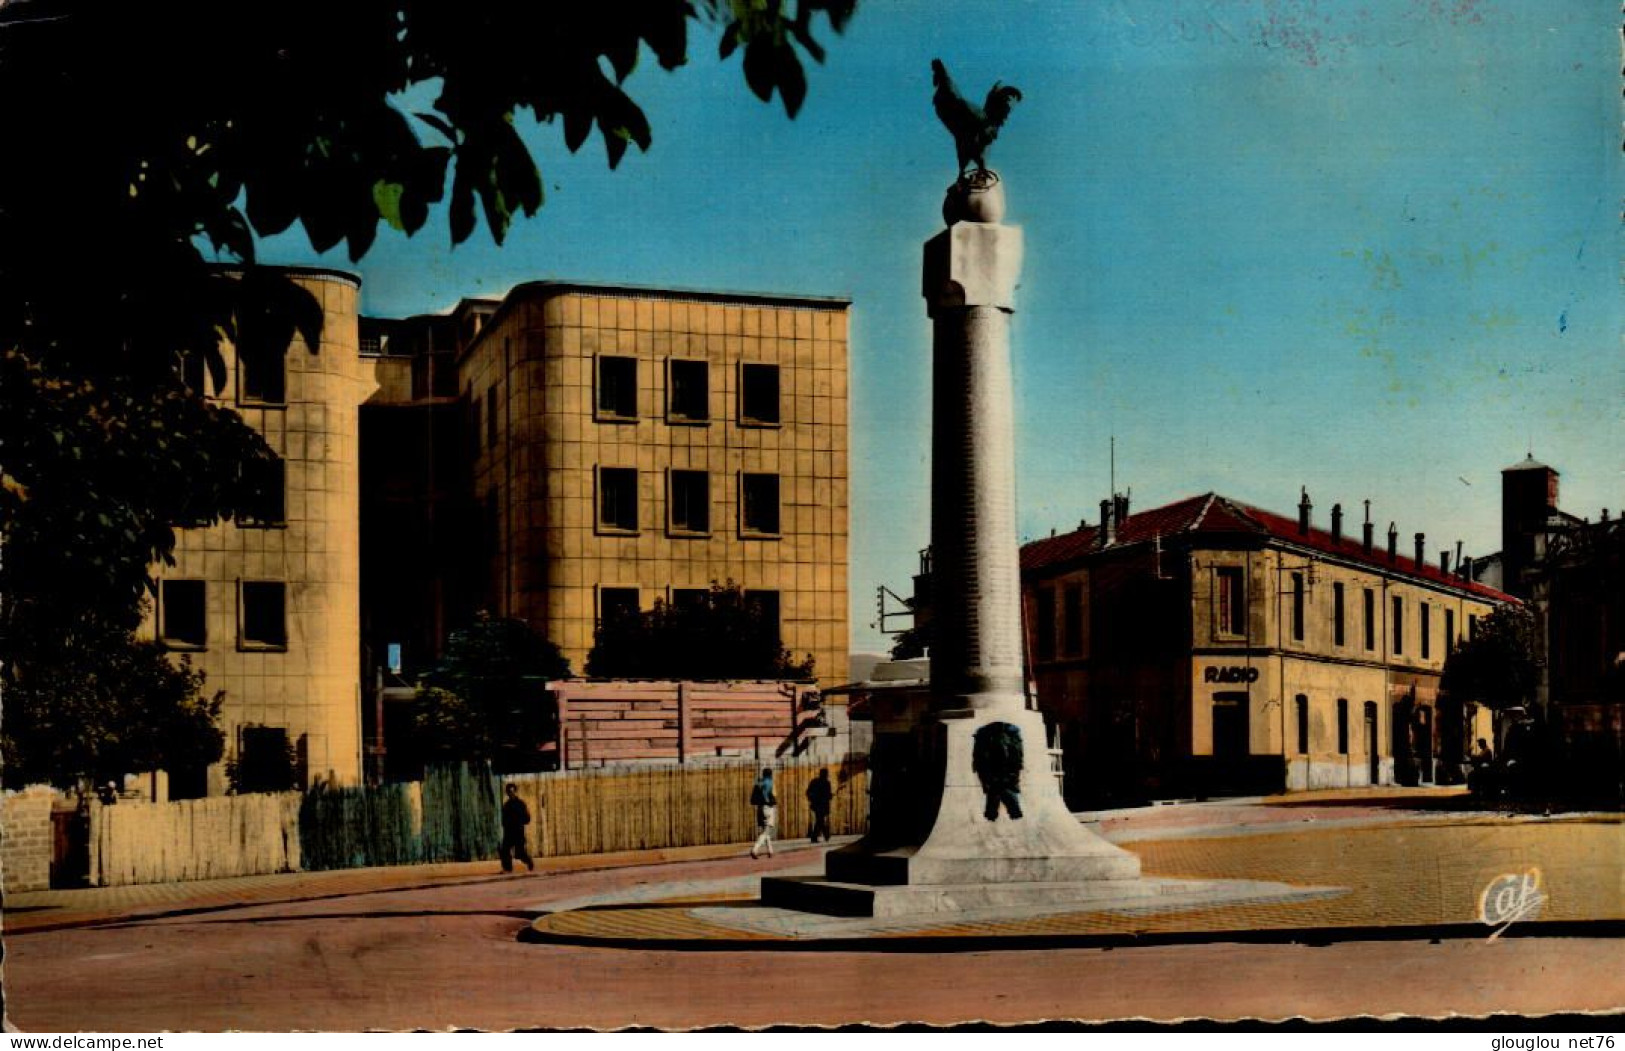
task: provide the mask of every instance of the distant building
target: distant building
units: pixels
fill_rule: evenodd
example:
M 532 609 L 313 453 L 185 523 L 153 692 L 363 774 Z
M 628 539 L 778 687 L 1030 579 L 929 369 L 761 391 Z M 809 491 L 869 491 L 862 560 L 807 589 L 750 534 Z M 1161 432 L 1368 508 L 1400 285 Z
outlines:
M 1029 543 L 1021 550 L 1028 653 L 1040 705 L 1058 728 L 1065 755 L 1068 798 L 1075 804 L 1113 799 L 1175 797 L 1223 792 L 1429 782 L 1456 769 L 1474 739 L 1490 736 L 1488 712 L 1453 709 L 1439 693 L 1444 659 L 1481 618 L 1512 597 L 1450 572 L 1448 552 L 1429 566 L 1420 532 L 1402 555 L 1394 524 L 1380 545 L 1368 520 L 1357 537 L 1345 535 L 1342 508 L 1332 508 L 1329 530 L 1314 526 L 1306 493 L 1295 520 L 1211 493 L 1131 515 L 1126 497 L 1102 502 L 1101 524 Z

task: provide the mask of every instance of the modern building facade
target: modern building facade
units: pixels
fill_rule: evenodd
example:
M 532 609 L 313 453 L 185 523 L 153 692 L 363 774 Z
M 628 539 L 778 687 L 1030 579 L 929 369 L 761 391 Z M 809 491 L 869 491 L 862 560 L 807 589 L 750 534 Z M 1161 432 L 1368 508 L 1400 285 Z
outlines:
M 1357 538 L 1345 534 L 1342 507 L 1332 508 L 1329 530 L 1314 526 L 1306 493 L 1295 520 L 1210 493 L 1131 515 L 1126 497 L 1102 502 L 1102 523 L 1024 545 L 1022 559 L 1029 660 L 1041 705 L 1057 728 L 1066 755 L 1068 796 L 1075 802 L 1198 795 L 1227 790 L 1271 790 L 1434 781 L 1445 764 L 1458 764 L 1477 737 L 1490 737 L 1488 712 L 1452 710 L 1438 691 L 1444 660 L 1477 621 L 1511 597 L 1450 572 L 1447 552 L 1429 566 L 1420 532 L 1404 555 L 1393 524 L 1380 545 L 1368 520 Z
M 228 349 L 226 387 L 207 396 L 230 405 L 264 437 L 281 462 L 264 509 L 254 518 L 179 533 L 172 566 L 156 567 L 158 593 L 146 628 L 173 651 L 187 654 L 207 675 L 205 691 L 225 690 L 222 718 L 228 759 L 240 758 L 246 748 L 294 749 L 301 778 L 351 784 L 360 777 L 361 738 L 357 658 L 360 648 L 359 544 L 359 406 L 375 385 L 372 364 L 360 355 L 357 339 L 359 279 L 343 272 L 301 268 L 288 273 L 322 304 L 324 323 L 320 346 L 312 354 L 299 336 L 285 355 L 252 367 Z M 169 771 L 169 793 L 177 797 L 225 792 L 225 765 L 218 764 L 206 771 Z
M 501 299 L 466 299 L 448 314 L 386 320 L 358 315 L 359 278 L 333 270 L 299 269 L 288 274 L 318 297 L 325 315 L 321 345 L 313 355 L 298 337 L 277 368 L 246 365 L 229 352 L 225 400 L 262 434 L 282 461 L 262 515 L 180 535 L 173 566 L 157 567 L 159 593 L 147 629 L 207 674 L 207 690 L 223 690 L 228 763 L 252 747 L 293 748 L 300 781 L 345 784 L 382 771 L 385 743 L 407 731 L 406 705 L 385 706 L 386 696 L 410 697 L 407 677 L 432 667 L 448 634 L 482 611 L 521 619 L 561 647 L 577 674 L 583 671 L 599 616 L 615 608 L 648 608 L 731 579 L 778 624 L 784 645 L 797 657 L 811 653 L 821 683 L 843 681 L 847 648 L 847 300 L 539 283 L 522 285 Z M 207 771 L 170 771 L 170 796 L 218 794 L 227 788 L 224 762 Z

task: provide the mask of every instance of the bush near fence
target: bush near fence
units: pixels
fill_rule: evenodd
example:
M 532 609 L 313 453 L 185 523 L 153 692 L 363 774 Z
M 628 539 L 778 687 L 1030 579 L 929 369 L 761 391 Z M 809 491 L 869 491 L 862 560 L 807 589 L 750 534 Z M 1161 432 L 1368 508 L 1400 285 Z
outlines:
M 728 760 L 666 767 L 638 766 L 496 777 L 483 768 L 431 768 L 424 781 L 367 788 L 319 788 L 309 793 L 250 794 L 159 804 L 91 805 L 91 883 L 103 886 L 166 882 L 295 871 L 494 859 L 501 836 L 499 811 L 502 783 L 513 781 L 533 816 L 526 836 L 532 853 L 539 857 L 748 842 L 757 834 L 749 793 L 763 762 Z M 830 823 L 834 835 L 857 834 L 867 829 L 867 773 L 863 760 L 774 763 L 781 838 L 804 838 L 811 822 L 804 791 L 821 767 L 828 767 L 835 788 Z

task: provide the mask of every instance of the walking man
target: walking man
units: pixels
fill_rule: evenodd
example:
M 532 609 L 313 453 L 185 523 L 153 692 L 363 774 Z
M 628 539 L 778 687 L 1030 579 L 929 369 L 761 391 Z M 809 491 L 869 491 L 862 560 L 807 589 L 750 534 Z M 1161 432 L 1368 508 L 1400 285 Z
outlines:
M 751 803 L 756 809 L 758 836 L 751 850 L 751 858 L 756 859 L 763 849 L 768 857 L 773 857 L 772 838 L 776 824 L 777 799 L 774 790 L 772 770 L 764 767 L 752 790 Z
M 527 847 L 525 830 L 531 819 L 527 805 L 518 796 L 516 785 L 510 782 L 505 787 L 506 798 L 501 807 L 501 815 L 503 834 L 499 855 L 503 872 L 512 872 L 514 856 L 524 862 L 528 870 L 534 871 L 534 864 Z
M 827 843 L 830 839 L 829 814 L 833 792 L 827 768 L 822 768 L 817 778 L 810 782 L 806 790 L 806 796 L 811 817 L 809 839 L 812 844 L 818 842 L 820 834 Z

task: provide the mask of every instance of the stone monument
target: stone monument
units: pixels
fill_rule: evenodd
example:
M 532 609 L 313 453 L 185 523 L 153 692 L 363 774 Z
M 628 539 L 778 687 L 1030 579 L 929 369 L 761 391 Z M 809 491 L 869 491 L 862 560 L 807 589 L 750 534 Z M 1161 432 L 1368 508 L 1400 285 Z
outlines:
M 930 700 L 878 705 L 871 763 L 871 828 L 864 840 L 826 856 L 826 879 L 763 879 L 763 903 L 839 915 L 878 916 L 1010 906 L 1062 905 L 1112 896 L 1140 875 L 1139 859 L 1089 831 L 1068 812 L 1060 793 L 1042 714 L 1026 706 L 1014 492 L 1014 420 L 1009 329 L 1022 257 L 1022 230 L 1004 223 L 1004 185 L 982 158 L 1019 91 L 996 84 L 982 111 L 961 100 L 938 62 L 936 110 L 956 137 L 962 174 L 947 191 L 943 214 L 948 227 L 924 244 L 923 292 L 933 327 L 931 534 L 933 627 Z

